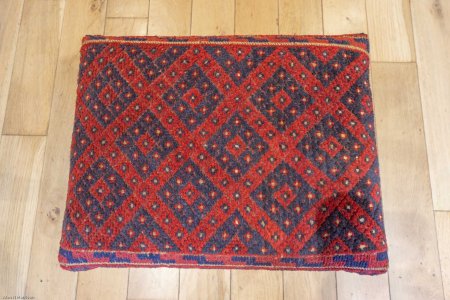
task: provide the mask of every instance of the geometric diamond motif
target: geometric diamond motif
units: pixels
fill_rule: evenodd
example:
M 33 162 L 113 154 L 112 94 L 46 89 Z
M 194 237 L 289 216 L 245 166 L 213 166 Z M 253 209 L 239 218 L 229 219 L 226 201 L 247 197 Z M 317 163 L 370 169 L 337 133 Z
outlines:
M 180 195 L 185 202 L 190 206 L 192 206 L 195 202 L 201 195 L 201 192 L 190 182 L 188 182 L 179 192 Z
M 195 109 L 203 100 L 203 96 L 201 92 L 197 88 L 193 88 L 188 92 L 184 94 L 182 99 L 191 106 L 192 109 Z
M 281 90 L 271 99 L 276 108 L 277 108 L 282 111 L 286 109 L 292 102 L 292 100 L 290 96 L 283 90 Z
M 356 139 L 353 134 L 334 118 L 330 115 L 326 115 L 323 119 L 310 130 L 297 145 L 297 149 L 301 151 L 311 162 L 332 180 L 337 180 L 346 171 L 348 167 L 364 150 L 363 144 Z
M 334 54 L 332 50 L 323 51 L 318 58 L 311 50 L 306 47 L 299 47 L 297 48 L 291 48 L 290 50 L 302 65 L 308 69 L 316 79 L 318 79 L 326 88 L 330 83 L 334 82 L 334 80 L 340 73 L 348 68 L 348 65 L 360 57 L 360 53 L 355 51 L 350 51 L 341 49 Z
M 90 187 L 89 192 L 101 203 L 103 203 L 103 201 L 110 193 L 111 192 L 108 186 L 103 178 L 97 181 L 97 182 Z
M 251 100 L 261 113 L 265 115 L 268 120 L 280 131 L 285 131 L 297 118 L 301 114 L 314 102 L 314 99 L 306 93 L 302 86 L 281 66 L 251 97 Z
M 153 48 L 150 53 L 146 53 L 142 48 L 135 45 L 121 45 L 121 48 L 126 51 L 129 57 L 132 58 L 134 65 L 139 69 L 141 74 L 145 77 L 147 81 L 152 82 L 169 68 L 189 47 L 169 47 L 164 53 L 158 54 L 156 48 Z M 157 55 L 155 59 L 152 59 L 148 56 L 153 56 Z
M 85 129 L 84 128 L 79 120 L 75 120 L 75 122 L 73 130 L 73 148 L 71 158 L 70 160 L 71 168 L 73 168 L 79 156 L 80 157 L 81 157 L 85 150 L 91 143 L 91 141 L 88 136 Z
M 246 249 L 248 254 L 257 254 L 268 255 L 274 253 L 275 251 L 271 245 L 255 230 L 247 223 L 240 213 L 236 210 L 223 224 L 222 226 L 217 229 L 215 233 L 205 245 L 202 251 L 206 253 L 229 253 L 234 254 L 244 252 Z
M 289 234 L 302 219 L 302 218 L 308 211 L 320 198 L 320 194 L 311 187 L 289 164 L 282 162 L 275 168 L 251 194 L 251 198 L 265 211 L 272 220 L 276 222 L 283 231 Z
M 71 213 L 66 212 L 64 218 L 63 226 L 62 227 L 63 231 L 65 234 L 65 240 L 69 243 L 72 248 L 85 248 L 89 245 L 87 243 L 82 236 L 78 231 L 76 226 L 71 219 L 70 214 Z
M 372 166 L 362 179 L 357 183 L 349 193 L 350 198 L 356 201 L 360 207 L 364 209 L 366 213 L 370 215 L 381 228 L 384 228 L 383 219 L 381 218 L 382 214 L 382 204 L 380 200 L 381 196 L 380 192 L 380 188 L 377 182 L 377 175 L 373 170 L 378 168 L 378 162 L 379 161 L 375 160 L 372 165 Z
M 167 182 L 159 191 L 158 194 L 165 203 L 167 203 L 175 215 L 188 231 L 192 231 L 209 212 L 217 201 L 221 198 L 222 193 L 207 177 L 192 160 L 188 160 Z
M 174 86 L 169 88 L 162 98 L 168 103 L 190 131 L 192 131 L 198 126 L 203 123 L 206 119 L 214 110 L 224 97 L 218 90 L 210 79 L 197 64 L 194 64 Z
M 152 112 L 151 113 L 148 109 L 125 133 L 116 140 L 116 144 L 123 153 L 127 156 L 134 167 L 141 177 L 145 179 L 154 171 L 167 156 L 171 152 L 179 146 L 176 141 L 162 125 Z
M 149 154 L 154 148 L 157 145 L 155 141 L 150 134 L 146 131 L 137 139 L 136 144 L 136 145 L 140 151 L 141 151 L 144 156 L 148 156 Z
M 85 70 L 89 68 L 92 63 L 98 55 L 100 53 L 106 48 L 106 45 L 98 44 L 91 44 L 90 46 L 89 44 L 87 51 L 84 53 L 86 54 L 82 56 L 80 63 L 79 74 L 79 78 L 82 78 L 85 72 Z
M 334 136 L 331 135 L 319 145 L 320 149 L 321 149 L 327 153 L 333 158 L 334 157 L 341 151 L 343 147 L 339 142 Z
M 239 157 L 245 150 L 247 146 L 240 136 L 238 135 L 235 136 L 235 137 L 226 144 L 226 150 L 231 153 L 234 157 Z
M 370 251 L 376 248 L 374 244 L 363 234 L 354 227 L 338 210 L 334 210 L 321 225 L 316 233 L 305 245 L 299 252 L 299 254 L 308 255 L 316 253 L 321 253 L 337 240 L 343 243 L 349 249 L 353 252 L 357 252 Z
M 369 72 L 367 69 L 352 86 L 348 90 L 345 94 L 341 97 L 340 102 L 346 106 L 349 111 L 353 112 L 353 114 L 365 128 L 369 136 L 373 139 L 375 138 L 374 121 L 374 115 L 372 109 L 372 105 L 370 96 L 371 92 L 369 86 Z
M 274 197 L 278 202 L 280 204 L 285 208 L 287 208 L 296 198 L 295 191 L 292 190 L 287 183 L 284 183 L 284 184 L 279 190 L 274 193 L 273 194 Z
M 238 87 L 251 73 L 251 71 L 258 67 L 274 50 L 272 47 L 256 47 L 249 49 L 249 53 L 244 53 L 242 49 L 236 49 L 235 53 L 230 53 L 226 48 L 219 46 L 206 46 L 205 49 L 211 57 L 213 57 L 222 68 Z
M 74 187 L 74 191 L 80 201 L 83 208 L 90 216 L 93 223 L 98 227 L 102 226 L 108 218 L 116 209 L 120 207 L 125 200 L 131 195 L 131 190 L 120 176 L 111 166 L 105 158 L 99 158 L 84 174 Z
M 169 252 L 179 250 L 178 248 L 160 226 L 156 223 L 154 219 L 145 209 L 141 208 L 135 215 L 131 221 L 123 227 L 111 244 L 111 249 L 127 249 L 134 250 L 132 246 L 137 240 L 141 238 L 141 242 L 138 249 L 150 250 L 166 251 Z M 148 249 L 149 244 L 156 249 Z
M 216 159 L 221 167 L 235 180 L 237 180 L 247 173 L 251 166 L 257 163 L 268 149 L 268 145 L 246 121 L 237 113 L 226 122 L 207 143 L 206 148 L 211 155 Z
M 62 268 L 76 271 L 102 267 L 166 266 L 170 267 L 295 269 L 344 270 L 367 274 L 385 273 L 388 263 L 384 230 L 372 100 L 370 90 L 368 45 L 367 36 L 338 36 L 109 37 L 87 36 L 83 40 L 71 151 L 70 178 L 59 256 Z
M 102 126 L 105 127 L 108 125 L 128 107 L 137 97 L 135 92 L 128 83 L 120 74 L 116 67 L 112 63 L 108 63 L 87 88 L 82 96 L 82 99 L 91 112 Z

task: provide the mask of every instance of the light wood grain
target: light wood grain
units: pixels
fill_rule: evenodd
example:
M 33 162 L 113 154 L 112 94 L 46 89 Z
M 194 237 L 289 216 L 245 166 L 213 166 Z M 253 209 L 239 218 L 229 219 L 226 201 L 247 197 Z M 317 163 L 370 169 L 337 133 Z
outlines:
M 44 157 L 45 137 L 34 137 L 2 136 L 0 144 L 0 242 L 1 247 L 0 256 L 0 295 L 4 296 L 11 295 L 25 295 L 25 288 L 30 256 L 32 237 L 40 182 Z
M 230 299 L 230 270 L 215 270 L 205 269 L 201 270 L 191 269 L 180 269 L 180 276 L 179 299 Z M 231 35 L 234 31 L 234 0 L 228 0 L 224 1 L 218 0 L 193 0 L 192 15 L 192 22 L 191 35 Z
M 361 33 L 367 33 L 367 28 L 365 4 L 364 0 L 322 0 L 323 12 L 324 34 L 338 34 Z
M 243 299 L 389 299 L 450 299 L 450 214 L 450 152 L 448 115 L 450 111 L 450 62 L 448 58 L 450 29 L 450 2 L 441 0 L 348 0 L 235 0 L 130 0 L 24 0 L 0 0 L 0 132 L 8 134 L 48 135 L 48 137 L 2 136 L 0 142 L 0 295 L 25 295 L 42 299 Z M 341 34 L 355 32 L 369 32 L 372 61 L 408 62 L 417 60 L 417 69 L 414 63 L 374 63 L 372 78 L 381 169 L 382 189 L 390 262 L 389 275 L 371 277 L 337 272 L 289 272 L 176 269 L 132 269 L 128 277 L 128 269 L 99 269 L 79 274 L 60 270 L 57 257 L 67 185 L 69 154 L 79 57 L 80 39 L 84 34 L 143 35 L 190 35 L 263 34 Z M 434 222 L 432 200 L 436 209 Z
M 80 272 L 78 278 L 76 295 L 79 300 L 89 299 L 127 299 L 127 294 L 129 270 L 127 269 L 97 269 L 87 272 Z M 147 19 L 125 18 L 106 18 L 105 29 L 104 35 L 145 35 L 147 30 Z
M 67 0 L 65 10 L 57 70 L 52 103 L 42 181 L 39 197 L 29 273 L 27 284 L 27 295 L 31 295 L 39 299 L 74 299 L 77 279 L 76 273 L 64 271 L 59 267 L 57 257 L 67 190 L 69 163 L 69 153 L 74 114 L 79 56 L 82 36 L 88 32 L 92 34 L 103 34 L 106 8 L 104 2 L 88 0 Z
M 116 300 L 126 299 L 127 297 L 128 269 L 114 269 L 106 268 L 104 269 L 97 269 L 86 272 L 80 272 L 78 278 L 76 297 L 76 299 L 83 300 L 94 300 L 101 299 Z
M 148 12 L 149 4 L 150 0 L 130 0 L 126 1 L 120 0 L 108 0 L 107 17 L 130 18 L 148 18 Z
M 365 5 L 365 1 L 355 0 L 350 1 L 334 0 L 323 0 L 324 27 L 325 34 L 339 34 L 367 32 L 367 27 Z M 337 295 L 339 299 L 384 299 L 389 298 L 389 284 L 387 275 L 380 275 L 374 281 L 371 277 L 365 276 L 357 276 L 343 272 L 337 272 L 336 277 Z M 358 284 L 355 286 L 355 281 Z
M 260 271 L 248 270 L 244 271 L 240 270 L 231 270 L 231 299 L 281 299 L 283 291 L 282 271 Z M 236 0 L 235 34 L 278 34 L 278 1 L 271 0 L 262 2 L 254 0 Z
M 279 29 L 281 34 L 323 34 L 322 11 L 322 1 L 300 0 L 280 0 L 279 5 Z M 284 299 L 309 299 L 313 300 L 318 299 L 336 299 L 336 277 L 335 272 L 309 272 L 305 271 L 299 272 L 284 271 L 283 275 Z
M 201 270 L 189 269 L 180 269 L 180 290 L 179 299 L 194 299 L 215 300 L 213 299 L 222 300 L 230 299 L 230 270 L 215 270 L 205 269 Z
M 0 11 L 0 59 L 1 63 L 0 72 L 0 133 L 3 132 L 3 127 L 5 114 L 9 92 L 14 60 L 19 28 L 23 5 L 24 0 L 5 0 L 1 2 L 2 8 Z
M 427 161 L 419 94 L 417 73 L 415 64 L 409 63 L 382 64 L 377 63 L 372 65 L 372 76 L 381 176 L 381 183 L 384 208 L 385 224 L 391 264 L 389 271 L 390 290 L 392 299 L 443 299 L 442 283 L 440 274 L 435 225 L 433 221 L 433 211 L 428 172 Z
M 314 0 L 279 0 L 279 30 L 280 34 L 323 34 L 322 9 L 322 2 Z
M 450 299 L 450 212 L 435 212 L 435 219 L 437 231 L 437 235 L 439 248 L 440 260 L 441 270 L 445 299 Z
M 179 269 L 164 268 L 144 269 L 136 268 L 138 269 L 131 269 L 130 272 L 128 288 L 128 299 L 138 300 L 139 299 L 178 299 L 179 287 Z
M 306 300 L 330 300 L 337 299 L 336 284 L 336 276 L 335 272 L 312 272 L 284 271 L 283 278 L 284 276 L 284 299 L 287 300 L 301 299 Z
M 366 4 L 369 36 L 372 44 L 371 51 L 371 55 L 372 61 L 386 61 L 405 62 L 414 60 L 414 45 L 411 20 L 411 13 L 408 0 L 367 0 Z
M 365 2 L 360 0 L 345 1 L 341 0 L 323 0 L 324 30 L 325 34 L 339 34 L 367 32 L 367 24 L 366 17 Z M 337 294 L 339 299 L 385 299 L 386 295 L 389 297 L 389 283 L 386 275 L 379 276 L 375 281 L 370 277 L 360 277 L 342 272 L 338 272 L 336 276 L 337 282 Z M 358 285 L 354 284 L 356 277 L 358 280 Z M 381 290 L 374 289 L 375 286 Z
M 155 299 L 174 299 L 178 298 L 179 283 L 180 277 L 180 271 L 176 269 L 157 268 L 159 269 L 131 269 L 129 276 L 128 298 L 135 299 L 144 299 L 148 298 Z M 191 0 L 172 0 L 168 1 L 162 0 L 151 0 L 149 11 L 148 35 L 190 35 L 190 29 L 192 6 Z M 149 288 L 142 289 L 142 285 Z
M 40 135 L 45 135 L 47 131 L 56 65 L 61 27 L 62 9 L 64 5 L 64 0 L 53 0 L 35 1 L 25 1 L 19 34 L 10 89 L 5 118 L 3 132 L 7 134 Z
M 107 18 L 105 26 L 105 35 L 113 35 L 122 36 L 126 35 L 145 36 L 147 32 L 147 28 L 148 20 L 145 18 Z
M 192 16 L 191 35 L 232 35 L 234 31 L 234 0 L 193 0 L 192 7 Z
M 192 4 L 191 0 L 152 0 L 150 4 L 148 31 L 149 35 L 190 35 Z
M 282 271 L 274 271 L 260 270 L 256 271 L 244 270 L 232 270 L 231 281 L 231 299 L 236 300 L 265 300 L 263 299 L 272 300 L 283 299 L 283 288 Z
M 278 34 L 278 0 L 269 0 L 265 1 L 251 0 L 236 0 L 235 30 L 235 34 Z
M 390 300 L 389 288 L 388 275 L 384 274 L 376 276 L 362 276 L 357 274 L 342 272 L 337 272 L 337 289 L 338 293 L 337 298 L 340 300 L 345 300 L 350 299 L 357 300 L 361 299 L 380 300 Z
M 450 210 L 450 186 L 449 182 L 450 174 L 450 123 L 448 118 L 450 111 L 450 61 L 449 57 L 450 41 L 450 1 L 415 0 L 411 2 L 417 56 L 417 61 L 424 122 L 427 145 L 434 209 L 439 210 Z

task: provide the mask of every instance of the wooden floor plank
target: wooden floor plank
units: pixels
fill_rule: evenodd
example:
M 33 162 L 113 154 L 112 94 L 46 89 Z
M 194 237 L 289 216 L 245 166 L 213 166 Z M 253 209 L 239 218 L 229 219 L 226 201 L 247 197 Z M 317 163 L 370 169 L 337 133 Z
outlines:
M 191 35 L 232 35 L 234 32 L 234 0 L 193 0 L 192 6 L 192 22 Z
M 148 12 L 149 4 L 150 0 L 131 0 L 127 1 L 119 0 L 108 0 L 107 15 L 108 18 L 112 17 L 123 18 L 148 18 Z
M 449 57 L 450 41 L 450 1 L 428 0 L 412 0 L 411 5 L 419 79 L 424 122 L 431 181 L 434 209 L 439 210 L 450 210 L 450 186 L 449 182 L 450 174 L 450 139 L 450 124 L 448 117 L 450 110 L 450 61 Z
M 230 270 L 196 269 L 180 269 L 180 276 L 179 299 L 230 299 Z M 234 0 L 193 0 L 192 22 L 191 35 L 232 35 L 234 32 Z
M 435 212 L 435 219 L 437 231 L 438 244 L 439 246 L 440 262 L 443 284 L 445 299 L 450 299 L 450 212 L 444 212 Z
M 449 146 L 450 124 L 447 116 L 450 111 L 450 63 L 448 56 L 450 29 L 448 21 L 450 6 L 449 1 L 427 0 L 411 0 L 415 46 L 412 41 L 408 0 L 399 0 L 389 3 L 367 0 L 367 26 L 364 1 L 323 0 L 324 27 L 322 29 L 320 0 L 279 0 L 279 9 L 276 1 L 236 0 L 236 34 L 260 34 L 264 33 L 303 34 L 370 32 L 373 60 L 406 61 L 417 59 L 419 77 L 415 76 L 414 64 L 374 64 L 374 96 L 380 152 L 382 184 L 391 268 L 389 275 L 392 299 L 443 299 L 444 295 L 450 299 L 449 212 L 435 212 L 441 267 L 440 271 L 431 201 L 432 193 L 435 210 L 450 210 L 450 161 Z M 29 71 L 22 76 L 36 76 L 36 66 L 28 63 L 32 53 L 23 53 L 23 40 L 34 40 L 35 49 L 48 47 L 33 38 L 37 35 L 48 36 L 60 29 L 60 23 L 51 27 L 51 18 L 42 23 L 35 21 L 24 24 L 28 29 L 18 37 L 23 1 L 1 0 L 0 14 L 0 133 L 41 134 L 43 116 L 36 116 L 36 111 L 47 111 L 50 121 L 46 154 L 44 159 L 45 137 L 25 137 L 3 136 L 0 142 L 0 267 L 0 295 L 28 295 L 40 299 L 97 299 L 101 298 L 124 299 L 127 295 L 127 269 L 101 269 L 80 273 L 78 283 L 76 273 L 60 270 L 56 259 L 66 192 L 69 158 L 70 135 L 72 128 L 80 39 L 85 33 L 102 34 L 104 24 L 107 33 L 114 35 L 148 34 L 171 35 L 195 35 L 232 34 L 234 30 L 234 1 L 176 0 L 137 0 L 128 2 L 109 0 L 106 10 L 106 0 L 67 0 L 60 52 L 57 56 L 56 81 L 51 95 L 54 107 L 36 106 L 46 92 L 38 89 L 39 96 L 30 100 L 16 95 L 27 95 L 30 88 L 36 89 L 36 83 L 11 86 L 11 79 L 18 67 L 13 67 L 17 41 L 19 46 L 16 61 Z M 202 299 L 259 298 L 266 299 L 314 299 L 336 299 L 334 272 L 282 272 L 155 269 L 134 269 L 128 296 L 132 299 Z M 338 299 L 387 299 L 386 276 L 366 277 L 338 272 Z M 59 0 L 27 0 L 23 16 L 36 16 L 37 20 L 49 12 L 44 4 L 53 4 L 60 22 L 63 6 Z M 427 151 L 425 147 L 417 84 L 420 84 Z M 39 168 L 43 168 L 41 188 L 37 198 Z M 428 186 L 427 150 L 430 170 L 431 190 Z M 28 233 L 34 222 L 34 213 L 37 213 L 34 235 Z M 8 95 L 19 100 L 7 104 Z M 27 279 L 27 259 L 31 255 Z M 6 109 L 9 113 L 2 129 Z M 110 18 L 105 23 L 106 13 Z
M 345 1 L 343 0 L 323 0 L 324 32 L 328 34 L 367 33 L 367 28 L 365 2 L 360 0 Z M 385 299 L 385 296 L 389 297 L 389 283 L 387 275 L 381 275 L 375 280 L 367 276 L 356 276 L 342 272 L 337 272 L 336 277 L 337 295 L 338 299 Z M 354 287 L 355 278 L 357 278 L 358 286 Z
M 83 300 L 95 300 L 99 299 L 118 300 L 123 300 L 127 298 L 128 269 L 122 269 L 100 268 L 86 272 L 80 272 L 78 276 L 76 299 Z
M 45 137 L 2 136 L 0 144 L 0 242 L 1 247 L 0 256 L 0 296 L 25 295 L 26 281 L 30 257 L 32 238 L 40 182 L 44 157 L 45 143 Z
M 415 60 L 414 49 L 414 44 L 411 20 L 411 13 L 409 5 L 409 0 L 367 0 L 366 5 L 368 25 L 368 29 L 372 46 L 371 49 L 371 55 L 372 61 L 381 61 L 406 62 Z
M 255 271 L 247 270 L 232 270 L 231 279 L 231 300 L 272 300 L 283 299 L 283 288 L 282 271 L 259 270 Z
M 308 300 L 333 300 L 337 299 L 336 284 L 336 277 L 335 272 L 311 272 L 303 271 L 299 272 L 295 271 L 284 271 L 284 300 L 291 300 L 299 299 Z
M 119 269 L 100 268 L 89 272 L 80 272 L 78 276 L 76 296 L 79 300 L 90 299 L 126 299 L 127 297 L 128 282 L 129 270 L 125 268 Z M 104 35 L 145 35 L 147 30 L 147 19 L 141 18 L 106 18 Z
M 3 127 L 7 101 L 9 93 L 13 67 L 18 35 L 20 22 L 22 14 L 23 0 L 5 0 L 1 2 L 2 8 L 0 11 L 0 61 L 2 62 L 0 70 L 0 133 L 3 132 Z
M 389 290 L 388 275 L 386 274 L 374 276 L 363 276 L 356 274 L 352 273 L 338 272 L 337 281 L 337 289 L 338 293 L 337 298 L 340 300 L 344 300 L 351 299 L 356 300 L 360 299 L 381 300 L 389 300 L 390 298 Z
M 94 34 L 103 34 L 106 11 L 105 2 L 88 0 L 67 0 L 66 4 L 57 69 L 56 79 L 54 89 L 42 181 L 40 192 L 32 249 L 32 255 L 27 283 L 27 295 L 31 295 L 39 299 L 74 299 L 76 289 L 77 273 L 65 271 L 59 267 L 57 259 L 64 210 L 66 198 L 69 167 L 69 153 L 75 106 L 77 78 L 79 63 L 79 52 L 82 36 L 87 33 Z
M 192 6 L 192 0 L 151 0 L 149 12 L 148 35 L 189 35 L 190 33 Z
M 129 275 L 128 298 L 131 299 L 177 299 L 179 290 L 180 270 L 171 268 L 151 268 L 149 269 L 131 269 Z M 191 0 L 151 0 L 149 11 L 148 35 L 190 35 L 192 5 Z M 146 287 L 144 290 L 142 286 Z
M 145 269 L 137 268 L 130 270 L 128 290 L 128 300 L 153 299 L 163 299 L 167 300 L 178 299 L 179 289 L 179 269 L 163 268 Z
M 204 269 L 200 270 L 192 269 L 180 269 L 180 290 L 179 299 L 184 299 L 188 300 L 192 299 L 217 300 L 226 300 L 230 299 L 230 270 L 222 270 Z
M 280 0 L 279 23 L 281 34 L 323 34 L 322 9 L 322 2 L 309 0 Z M 320 299 L 336 299 L 336 277 L 335 272 L 310 272 L 304 271 L 300 272 L 290 271 L 283 271 L 284 299 L 309 299 L 313 300 Z
M 265 1 L 253 0 L 236 0 L 235 30 L 235 34 L 278 34 L 278 0 L 269 0 Z
M 147 32 L 148 19 L 144 18 L 107 18 L 105 26 L 105 35 L 115 35 L 120 36 L 126 35 L 145 36 Z
M 374 63 L 372 67 L 372 76 L 381 178 L 381 182 L 389 257 L 391 262 L 389 271 L 390 291 L 392 299 L 443 299 L 442 283 L 440 274 L 435 225 L 433 221 L 433 209 L 429 181 L 427 160 L 416 68 L 415 63 Z
M 282 299 L 283 295 L 283 280 L 281 271 L 247 270 L 231 270 L 231 299 Z M 255 0 L 236 0 L 235 29 L 235 34 L 278 34 L 278 0 L 271 0 L 262 2 Z
M 318 34 L 323 34 L 322 9 L 322 2 L 315 0 L 279 0 L 279 30 L 280 34 L 301 34 L 305 35 Z
M 322 0 L 323 12 L 324 34 L 338 34 L 361 33 L 367 33 L 367 28 L 365 4 L 365 0 Z
M 8 134 L 35 135 L 46 135 L 47 131 L 56 65 L 58 52 L 62 18 L 62 7 L 64 7 L 64 0 L 25 0 L 19 34 L 9 95 L 6 110 L 3 133 Z

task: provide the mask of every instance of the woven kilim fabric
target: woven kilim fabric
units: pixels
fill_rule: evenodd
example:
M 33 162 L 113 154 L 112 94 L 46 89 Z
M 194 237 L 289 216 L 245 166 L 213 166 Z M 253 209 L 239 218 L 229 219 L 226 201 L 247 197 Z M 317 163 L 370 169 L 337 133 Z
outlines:
M 382 211 L 373 111 L 369 81 L 368 39 L 364 34 L 340 36 L 128 37 L 87 36 L 83 39 L 70 163 L 70 176 L 59 258 L 62 268 L 75 271 L 104 267 L 161 267 L 302 270 L 343 270 L 365 274 L 386 273 L 388 261 Z

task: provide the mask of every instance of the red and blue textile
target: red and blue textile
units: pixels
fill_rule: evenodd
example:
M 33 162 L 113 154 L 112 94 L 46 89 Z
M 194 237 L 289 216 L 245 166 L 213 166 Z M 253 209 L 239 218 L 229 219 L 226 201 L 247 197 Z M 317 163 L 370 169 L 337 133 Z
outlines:
M 70 176 L 59 258 L 62 268 L 75 271 L 86 270 L 98 267 L 160 267 L 301 270 L 343 270 L 365 274 L 385 273 L 388 266 L 387 248 L 383 222 L 373 109 L 369 80 L 368 40 L 364 34 L 340 36 L 241 36 L 209 37 L 121 37 L 87 36 L 83 39 L 70 163 Z

